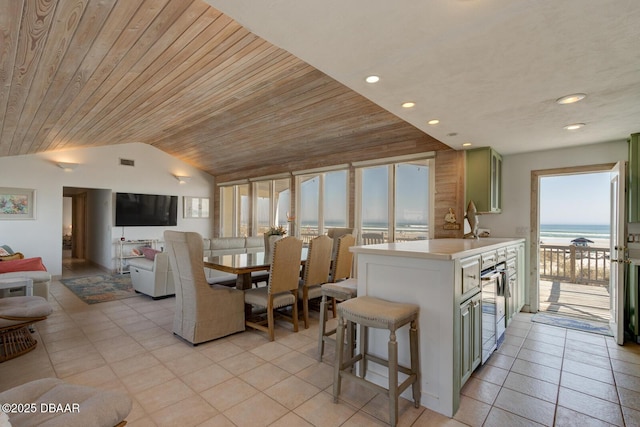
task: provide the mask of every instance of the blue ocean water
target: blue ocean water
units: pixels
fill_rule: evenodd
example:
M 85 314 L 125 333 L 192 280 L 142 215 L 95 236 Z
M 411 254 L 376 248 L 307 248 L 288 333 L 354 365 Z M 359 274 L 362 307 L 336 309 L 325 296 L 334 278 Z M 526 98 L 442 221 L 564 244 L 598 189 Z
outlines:
M 591 240 L 598 239 L 610 239 L 610 228 L 609 224 L 601 224 L 591 225 L 579 224 L 540 224 L 540 238 L 568 239 L 569 241 L 579 237 L 583 237 Z

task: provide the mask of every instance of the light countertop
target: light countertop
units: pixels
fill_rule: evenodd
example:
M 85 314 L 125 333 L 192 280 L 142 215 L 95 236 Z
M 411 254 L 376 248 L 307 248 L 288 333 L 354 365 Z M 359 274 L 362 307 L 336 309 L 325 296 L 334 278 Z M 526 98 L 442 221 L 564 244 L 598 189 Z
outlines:
M 524 238 L 481 238 L 477 239 L 436 239 L 405 242 L 390 243 L 351 247 L 351 251 L 357 254 L 372 254 L 441 260 L 452 260 L 471 256 L 502 247 L 523 242 Z

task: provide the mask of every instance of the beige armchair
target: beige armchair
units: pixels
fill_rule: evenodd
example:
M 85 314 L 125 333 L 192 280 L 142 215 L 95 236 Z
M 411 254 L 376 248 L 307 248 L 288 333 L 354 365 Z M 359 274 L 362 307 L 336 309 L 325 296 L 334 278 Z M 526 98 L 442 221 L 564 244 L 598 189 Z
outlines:
M 174 276 L 176 303 L 173 332 L 194 345 L 245 330 L 244 315 L 244 298 L 243 291 L 224 286 L 216 285 L 210 286 L 205 278 L 203 258 L 203 240 L 200 234 L 193 232 L 164 231 L 164 236 L 166 249 Z
M 302 240 L 289 236 L 276 241 L 274 245 L 272 262 L 267 286 L 245 290 L 244 295 L 245 302 L 254 306 L 266 308 L 266 320 L 246 320 L 246 326 L 266 332 L 270 341 L 275 340 L 275 311 L 292 305 L 292 316 L 281 315 L 292 322 L 294 333 L 298 331 L 297 293 L 299 281 L 302 246 Z
M 303 278 L 300 282 L 298 292 L 298 299 L 302 304 L 305 329 L 309 328 L 309 300 L 322 297 L 321 285 L 328 282 L 331 264 L 331 253 L 333 244 L 332 239 L 325 235 L 314 238 L 310 241 L 305 265 Z

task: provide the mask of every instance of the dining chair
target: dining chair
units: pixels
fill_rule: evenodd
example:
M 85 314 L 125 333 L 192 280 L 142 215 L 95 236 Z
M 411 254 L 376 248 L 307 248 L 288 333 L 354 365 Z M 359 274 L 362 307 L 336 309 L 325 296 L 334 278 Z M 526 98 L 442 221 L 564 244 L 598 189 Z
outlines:
M 303 317 L 305 329 L 309 329 L 309 301 L 318 298 L 322 297 L 321 285 L 328 282 L 329 278 L 331 263 L 331 253 L 333 245 L 332 239 L 325 235 L 315 237 L 310 241 L 302 279 L 300 281 L 298 291 L 298 299 L 301 303 L 303 308 Z
M 384 234 L 382 233 L 363 233 L 361 236 L 363 245 L 367 245 L 385 243 Z
M 285 237 L 282 235 L 270 235 L 268 236 L 264 236 L 264 248 L 265 260 L 269 264 L 271 264 L 273 259 L 273 250 L 275 242 Z M 269 272 L 260 271 L 256 272 L 251 272 L 252 282 L 256 287 L 260 286 L 260 283 L 267 283 L 269 279 Z
M 337 251 L 338 239 L 342 236 L 346 234 L 350 234 L 356 237 L 356 231 L 354 228 L 342 227 L 335 228 L 329 228 L 327 231 L 327 236 L 333 239 L 332 262 L 337 257 Z
M 279 312 L 280 316 L 292 322 L 294 332 L 298 332 L 298 319 L 297 296 L 300 274 L 300 262 L 302 250 L 302 240 L 289 236 L 276 241 L 273 248 L 273 261 L 271 265 L 269 278 L 267 286 L 245 290 L 244 297 L 245 303 L 254 306 L 266 308 L 266 319 L 246 319 L 245 323 L 247 327 L 267 332 L 270 342 L 275 340 L 275 311 L 292 305 L 292 316 Z
M 165 244 L 174 277 L 176 299 L 173 326 L 173 332 L 194 345 L 245 330 L 244 320 L 244 300 L 242 291 L 225 286 L 217 285 L 209 285 L 205 277 L 203 255 L 203 240 L 200 234 L 195 232 L 181 232 L 166 230 L 164 234 Z
M 330 282 L 337 282 L 351 277 L 353 265 L 353 254 L 350 250 L 351 247 L 355 245 L 355 236 L 351 234 L 344 234 L 337 239 L 336 248 L 336 255 L 332 267 L 330 277 Z

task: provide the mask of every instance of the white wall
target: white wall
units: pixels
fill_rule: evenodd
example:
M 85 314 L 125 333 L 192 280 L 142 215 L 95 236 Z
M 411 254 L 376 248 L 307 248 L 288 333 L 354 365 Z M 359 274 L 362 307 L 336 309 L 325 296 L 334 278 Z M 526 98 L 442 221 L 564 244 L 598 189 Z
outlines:
M 526 238 L 526 271 L 531 273 L 529 266 L 531 240 L 530 236 L 531 206 L 531 171 L 568 167 L 612 163 L 628 160 L 628 145 L 625 139 L 621 141 L 581 146 L 573 148 L 550 150 L 504 156 L 502 169 L 503 173 L 503 205 L 501 214 L 491 214 L 479 216 L 480 228 L 490 228 L 492 237 L 517 237 Z M 527 300 L 528 305 L 530 296 L 535 296 L 532 278 L 530 274 L 526 275 Z
M 184 196 L 213 197 L 215 188 L 213 177 L 147 144 L 134 143 L 92 148 L 61 151 L 30 155 L 0 157 L 0 186 L 5 187 L 36 189 L 36 220 L 0 220 L 0 244 L 7 244 L 27 257 L 41 257 L 49 272 L 55 276 L 61 275 L 62 249 L 60 230 L 63 224 L 63 187 L 73 187 L 109 190 L 113 192 L 127 192 Z M 109 219 L 108 223 L 90 223 L 89 231 L 105 237 L 103 245 L 88 247 L 89 256 L 96 256 L 99 264 L 106 262 L 104 253 L 108 251 L 115 258 L 115 243 L 123 233 L 122 227 L 113 228 L 113 199 L 97 192 L 97 198 L 90 202 L 96 216 Z M 213 219 L 182 219 L 182 196 L 180 198 L 177 226 L 170 229 L 181 231 L 195 231 L 205 236 L 212 236 Z M 127 227 L 124 231 L 126 239 L 161 239 L 165 227 Z M 78 168 L 67 173 L 55 164 L 59 161 L 78 163 Z M 185 175 L 193 177 L 188 184 L 179 184 L 173 175 Z M 120 166 L 119 158 L 135 160 L 135 167 Z M 115 268 L 114 259 L 104 267 Z
M 112 223 L 113 215 L 112 192 L 109 190 L 90 190 L 87 195 L 87 233 L 88 241 L 86 258 L 106 269 L 113 269 L 113 255 L 114 241 L 118 239 L 112 235 L 113 231 Z

